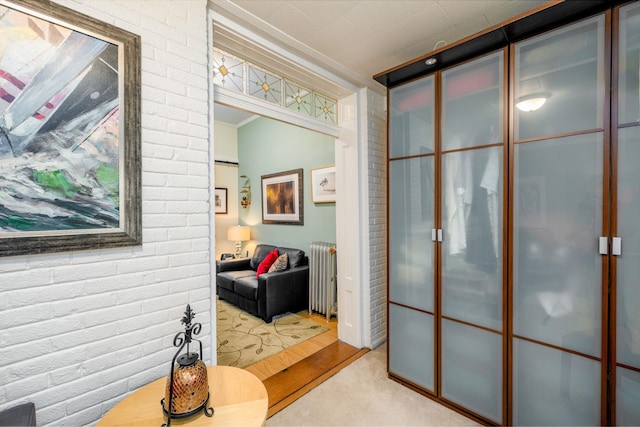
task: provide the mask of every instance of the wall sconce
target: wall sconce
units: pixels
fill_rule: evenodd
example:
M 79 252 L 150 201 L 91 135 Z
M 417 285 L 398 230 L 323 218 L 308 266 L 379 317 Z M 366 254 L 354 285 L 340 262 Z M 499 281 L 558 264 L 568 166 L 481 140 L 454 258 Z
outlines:
M 227 234 L 227 240 L 235 241 L 235 248 L 234 258 L 239 258 L 241 255 L 242 243 L 240 242 L 250 240 L 250 227 L 237 225 L 229 228 Z
M 520 97 L 518 102 L 516 103 L 516 107 L 520 110 L 524 112 L 534 111 L 542 107 L 546 102 L 551 95 L 552 94 L 546 93 L 536 93 L 526 96 Z
M 244 178 L 245 182 L 240 191 L 241 201 L 240 201 L 242 208 L 248 208 L 248 207 L 251 203 L 251 192 L 250 179 L 245 175 L 241 175 L 240 178 Z

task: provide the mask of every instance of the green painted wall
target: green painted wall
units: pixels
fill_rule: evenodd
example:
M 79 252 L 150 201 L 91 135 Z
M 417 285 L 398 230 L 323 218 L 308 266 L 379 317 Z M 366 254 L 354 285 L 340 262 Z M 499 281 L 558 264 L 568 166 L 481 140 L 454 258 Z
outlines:
M 335 164 L 335 141 L 332 137 L 266 118 L 259 118 L 243 126 L 238 129 L 238 147 L 239 175 L 247 175 L 251 180 L 252 202 L 248 209 L 239 209 L 239 224 L 251 226 L 251 241 L 243 246 L 243 254 L 245 250 L 251 255 L 256 243 L 265 243 L 302 249 L 308 252 L 310 243 L 314 241 L 336 242 L 336 216 L 335 203 L 314 204 L 311 197 L 310 173 L 312 169 Z M 262 201 L 261 176 L 291 170 L 303 168 L 304 225 L 262 224 Z

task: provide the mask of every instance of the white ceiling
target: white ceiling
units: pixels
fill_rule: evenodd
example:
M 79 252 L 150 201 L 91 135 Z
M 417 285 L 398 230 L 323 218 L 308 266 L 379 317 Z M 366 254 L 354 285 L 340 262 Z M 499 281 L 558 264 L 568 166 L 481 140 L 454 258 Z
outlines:
M 371 77 L 435 50 L 545 4 L 546 0 L 326 0 L 209 0 L 213 10 L 231 19 L 262 37 L 287 49 L 302 58 L 316 64 L 356 87 L 367 86 L 379 91 L 384 88 Z M 246 116 L 242 115 L 235 120 L 245 120 Z M 216 121 L 219 116 L 216 109 Z
M 214 106 L 214 118 L 216 122 L 222 123 L 237 128 L 247 123 L 253 119 L 258 117 L 254 114 L 246 111 L 233 108 L 225 106 L 221 104 L 216 103 Z

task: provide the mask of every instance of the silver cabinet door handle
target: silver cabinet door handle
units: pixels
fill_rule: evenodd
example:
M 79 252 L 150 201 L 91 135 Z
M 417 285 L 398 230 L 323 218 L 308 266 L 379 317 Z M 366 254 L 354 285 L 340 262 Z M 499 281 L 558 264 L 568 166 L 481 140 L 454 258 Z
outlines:
M 612 240 L 612 253 L 614 256 L 618 256 L 622 255 L 621 252 L 621 238 L 619 237 L 613 237 Z
M 608 238 L 606 237 L 599 237 L 599 254 L 603 255 L 607 255 L 608 253 Z

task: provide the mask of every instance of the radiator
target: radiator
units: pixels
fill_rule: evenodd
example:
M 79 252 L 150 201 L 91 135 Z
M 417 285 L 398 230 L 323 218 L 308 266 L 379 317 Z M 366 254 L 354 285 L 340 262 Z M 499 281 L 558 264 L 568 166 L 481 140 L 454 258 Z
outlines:
M 309 312 L 317 312 L 326 315 L 327 321 L 329 321 L 332 315 L 337 315 L 337 278 L 336 245 L 332 243 L 322 242 L 312 242 L 310 246 L 309 265 Z

